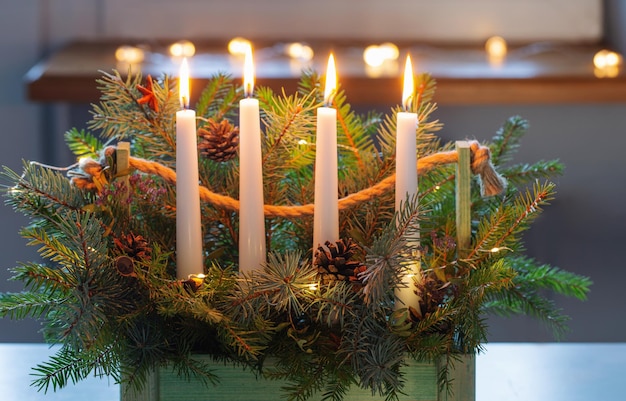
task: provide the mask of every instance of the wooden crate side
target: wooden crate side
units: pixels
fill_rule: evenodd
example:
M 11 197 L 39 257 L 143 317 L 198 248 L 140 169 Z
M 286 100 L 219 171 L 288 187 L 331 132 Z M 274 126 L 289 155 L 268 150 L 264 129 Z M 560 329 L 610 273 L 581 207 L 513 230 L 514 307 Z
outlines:
M 206 386 L 199 382 L 185 380 L 177 376 L 173 370 L 166 368 L 159 369 L 149 380 L 142 393 L 127 391 L 123 385 L 121 401 L 275 401 L 281 398 L 283 381 L 271 381 L 257 378 L 253 372 L 241 368 L 210 361 L 208 357 L 198 356 L 202 361 L 214 364 L 214 370 L 220 379 L 220 384 L 216 386 Z M 405 384 L 403 391 L 399 398 L 400 401 L 474 401 L 474 358 L 455 363 L 455 369 L 450 373 L 455 387 L 454 396 L 459 398 L 446 398 L 447 394 L 439 394 L 437 381 L 438 373 L 438 366 L 433 363 L 410 362 L 408 366 L 403 369 Z M 343 400 L 348 401 L 383 401 L 385 396 L 371 395 L 371 391 L 353 387 Z M 318 394 L 312 401 L 320 399 L 322 394 Z M 466 391 L 470 390 L 471 394 L 465 395 Z

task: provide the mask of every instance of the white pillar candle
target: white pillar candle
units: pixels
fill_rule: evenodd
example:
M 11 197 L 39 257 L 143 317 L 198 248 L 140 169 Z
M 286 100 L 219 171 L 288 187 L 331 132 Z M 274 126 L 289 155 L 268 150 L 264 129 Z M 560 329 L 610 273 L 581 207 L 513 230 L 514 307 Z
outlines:
M 395 209 L 398 214 L 407 201 L 413 199 L 418 192 L 417 160 L 416 147 L 416 133 L 418 126 L 418 117 L 416 113 L 409 112 L 414 90 L 413 75 L 410 57 L 408 55 L 405 67 L 403 97 L 403 105 L 405 112 L 397 112 L 396 143 L 396 175 L 395 198 Z M 396 288 L 395 294 L 399 302 L 396 303 L 396 308 L 412 307 L 418 309 L 419 296 L 415 294 L 413 282 L 415 275 L 419 273 L 419 262 L 416 255 L 409 255 L 409 260 L 400 286 Z M 418 239 L 409 239 L 410 242 Z M 410 245 L 419 245 L 414 243 Z
M 325 106 L 317 109 L 316 153 L 315 166 L 314 224 L 313 239 L 313 256 L 319 245 L 323 245 L 327 241 L 333 242 L 339 240 L 338 195 L 337 142 L 337 113 L 336 109 L 329 107 L 337 87 L 337 80 L 333 55 L 330 54 L 326 76 L 324 101 Z
M 239 154 L 240 172 L 240 179 L 239 198 L 240 202 L 239 221 L 239 272 L 250 272 L 261 267 L 266 261 L 265 227 L 261 144 L 260 116 L 258 99 L 251 98 L 253 92 L 254 80 L 251 46 L 245 53 L 244 70 L 244 92 L 246 97 L 240 101 L 240 150 Z
M 200 205 L 196 124 L 196 118 L 195 111 L 188 109 L 189 101 L 189 73 L 187 60 L 183 58 L 179 80 L 179 95 L 183 110 L 176 112 L 176 170 L 177 174 L 176 191 L 176 245 L 177 279 L 186 279 L 192 274 L 203 274 L 203 260 Z

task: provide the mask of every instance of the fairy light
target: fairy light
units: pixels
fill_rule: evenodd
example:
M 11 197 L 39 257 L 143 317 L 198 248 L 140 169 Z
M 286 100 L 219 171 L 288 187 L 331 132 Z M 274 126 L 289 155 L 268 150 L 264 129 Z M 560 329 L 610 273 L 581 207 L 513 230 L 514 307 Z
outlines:
M 397 60 L 399 57 L 399 48 L 394 44 L 390 42 L 382 43 L 379 47 L 379 51 L 382 55 L 385 60 Z
M 313 59 L 314 53 L 313 49 L 309 46 L 303 43 L 298 42 L 294 42 L 287 45 L 285 51 L 288 57 L 298 60 L 303 61 L 309 61 Z
M 191 42 L 187 40 L 182 40 L 172 44 L 169 48 L 170 54 L 174 57 L 191 57 L 195 55 L 196 50 L 195 45 Z
M 597 52 L 596 52 L 593 58 L 594 69 L 594 73 L 596 77 L 601 78 L 613 78 L 618 76 L 621 68 L 622 60 L 622 55 L 618 53 L 609 50 L 603 49 Z
M 384 59 L 379 47 L 376 45 L 370 45 L 365 49 L 363 54 L 363 58 L 366 64 L 371 67 L 378 67 L 382 65 L 384 61 Z
M 489 63 L 494 66 L 498 66 L 502 64 L 506 57 L 508 49 L 506 40 L 499 36 L 491 36 L 485 43 L 485 49 Z
M 133 46 L 124 45 L 117 48 L 115 53 L 115 57 L 118 62 L 124 62 L 130 64 L 137 64 L 143 62 L 145 56 L 144 51 L 140 48 Z
M 239 37 L 234 37 L 228 44 L 228 50 L 231 55 L 238 55 L 243 56 L 252 46 L 251 42 L 245 38 Z

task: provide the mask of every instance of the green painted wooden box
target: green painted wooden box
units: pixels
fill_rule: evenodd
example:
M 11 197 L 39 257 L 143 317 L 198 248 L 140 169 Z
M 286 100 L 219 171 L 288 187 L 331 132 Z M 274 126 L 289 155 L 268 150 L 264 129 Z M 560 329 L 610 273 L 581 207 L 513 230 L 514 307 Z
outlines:
M 216 386 L 207 386 L 178 378 L 173 372 L 166 369 L 161 369 L 152 375 L 142 393 L 132 392 L 122 385 L 121 390 L 121 401 L 266 401 L 276 401 L 282 398 L 280 388 L 283 383 L 279 381 L 259 380 L 250 372 L 237 367 L 232 367 L 216 363 L 215 369 L 220 378 L 220 384 Z M 465 356 L 461 362 L 456 362 L 451 374 L 453 380 L 452 395 L 438 392 L 437 377 L 438 367 L 433 363 L 423 363 L 413 362 L 405 369 L 405 384 L 404 391 L 407 395 L 401 395 L 400 400 L 405 401 L 475 401 L 475 356 Z M 373 397 L 370 391 L 359 389 L 354 389 L 345 397 L 345 401 L 353 401 L 384 400 L 384 397 Z

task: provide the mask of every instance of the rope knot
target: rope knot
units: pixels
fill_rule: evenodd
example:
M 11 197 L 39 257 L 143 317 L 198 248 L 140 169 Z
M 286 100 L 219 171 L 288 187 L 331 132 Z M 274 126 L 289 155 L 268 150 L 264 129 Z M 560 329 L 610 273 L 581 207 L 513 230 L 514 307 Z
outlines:
M 470 141 L 471 159 L 471 168 L 473 173 L 479 176 L 479 180 L 481 189 L 481 193 L 483 197 L 495 196 L 503 192 L 506 186 L 506 181 L 502 176 L 498 174 L 491 162 L 491 153 L 489 148 L 480 144 L 478 141 Z

